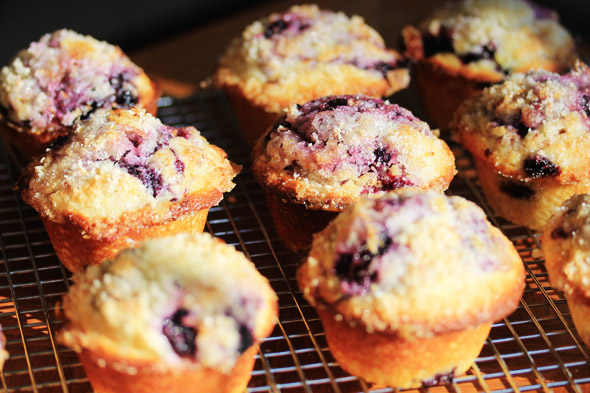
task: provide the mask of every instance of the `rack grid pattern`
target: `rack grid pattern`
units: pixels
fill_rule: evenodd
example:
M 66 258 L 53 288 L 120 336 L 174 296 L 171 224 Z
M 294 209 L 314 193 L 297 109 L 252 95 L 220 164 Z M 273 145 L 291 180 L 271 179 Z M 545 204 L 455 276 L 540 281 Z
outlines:
M 372 386 L 342 370 L 329 351 L 319 318 L 312 307 L 304 300 L 295 280 L 298 257 L 286 251 L 278 240 L 262 191 L 254 181 L 249 170 L 249 149 L 239 135 L 232 113 L 222 93 L 210 90 L 185 99 L 161 98 L 158 117 L 170 125 L 192 125 L 198 128 L 209 141 L 224 148 L 232 160 L 245 166 L 236 180 L 237 186 L 219 205 L 210 210 L 206 230 L 244 252 L 270 281 L 279 297 L 280 309 L 279 320 L 272 335 L 262 343 L 248 388 L 248 392 L 290 393 L 341 392 L 391 392 L 397 389 Z M 577 334 L 563 296 L 551 288 L 540 251 L 539 235 L 494 216 L 481 195 L 473 163 L 463 149 L 453 145 L 459 172 L 449 192 L 473 200 L 485 209 L 492 223 L 500 228 L 515 244 L 526 266 L 527 276 L 525 295 L 515 313 L 494 325 L 480 355 L 466 375 L 433 387 L 423 387 L 420 392 L 496 392 L 537 391 L 590 392 L 590 353 Z M 13 188 L 16 170 L 10 164 L 8 151 L 0 145 L 0 307 L 0 321 L 7 339 L 7 348 L 11 355 L 0 375 L 0 386 L 4 392 L 92 392 L 76 353 L 56 343 L 55 337 L 64 323 L 60 310 L 60 298 L 68 291 L 70 275 L 59 262 L 37 213 L 23 202 Z

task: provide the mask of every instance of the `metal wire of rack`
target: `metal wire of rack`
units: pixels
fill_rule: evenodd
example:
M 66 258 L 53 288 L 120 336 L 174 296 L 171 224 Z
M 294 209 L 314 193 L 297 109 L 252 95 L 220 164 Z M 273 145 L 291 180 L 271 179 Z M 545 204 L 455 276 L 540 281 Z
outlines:
M 160 100 L 159 115 L 163 122 L 172 125 L 195 125 L 211 143 L 224 147 L 233 161 L 244 165 L 244 171 L 236 180 L 237 186 L 219 205 L 210 210 L 206 230 L 244 252 L 270 281 L 279 298 L 280 312 L 278 323 L 272 335 L 262 343 L 248 387 L 249 392 L 291 393 L 338 392 L 390 392 L 396 389 L 374 387 L 342 370 L 329 351 L 319 318 L 312 307 L 304 300 L 295 280 L 298 257 L 286 251 L 278 240 L 262 191 L 255 183 L 248 168 L 249 150 L 239 135 L 232 113 L 222 93 L 210 91 L 184 99 L 164 98 Z M 68 291 L 70 275 L 60 264 L 36 211 L 22 202 L 13 188 L 16 174 L 9 161 L 7 149 L 0 145 L 0 319 L 7 340 L 7 348 L 11 355 L 0 375 L 1 386 L 4 392 L 86 392 L 92 391 L 76 353 L 56 343 L 55 336 L 64 322 L 59 312 L 61 296 Z M 525 264 L 527 272 L 526 289 L 520 305 L 514 314 L 495 324 L 478 358 L 466 375 L 434 387 L 424 387 L 420 391 L 483 392 L 548 391 L 590 392 L 590 353 L 577 334 L 563 297 L 550 286 L 543 260 L 535 250 L 540 248 L 538 235 L 494 216 L 482 197 L 472 161 L 461 147 L 453 146 L 459 174 L 451 185 L 450 192 L 473 200 L 485 209 L 491 221 L 513 241 Z

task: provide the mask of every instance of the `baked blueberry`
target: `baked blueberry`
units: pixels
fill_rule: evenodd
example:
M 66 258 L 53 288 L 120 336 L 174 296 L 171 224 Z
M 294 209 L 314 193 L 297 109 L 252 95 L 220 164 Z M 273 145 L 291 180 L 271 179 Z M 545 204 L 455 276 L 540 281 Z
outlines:
M 196 347 L 195 340 L 197 332 L 194 328 L 183 324 L 183 318 L 188 314 L 187 310 L 182 308 L 178 310 L 170 317 L 164 320 L 162 328 L 162 333 L 166 336 L 175 352 L 180 356 L 185 357 L 194 357 L 196 352 Z

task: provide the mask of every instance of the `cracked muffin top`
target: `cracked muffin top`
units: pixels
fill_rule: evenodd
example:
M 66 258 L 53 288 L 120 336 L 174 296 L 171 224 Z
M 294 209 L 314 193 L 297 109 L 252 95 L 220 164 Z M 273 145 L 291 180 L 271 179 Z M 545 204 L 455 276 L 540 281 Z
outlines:
M 97 111 L 89 120 L 77 122 L 70 136 L 48 150 L 45 156 L 37 158 L 26 167 L 21 177 L 20 186 L 24 200 L 31 205 L 42 215 L 57 223 L 72 222 L 78 224 L 89 233 L 100 236 L 109 236 L 122 228 L 117 223 L 148 225 L 166 222 L 180 216 L 218 204 L 224 193 L 235 187 L 231 180 L 240 170 L 227 160 L 225 152 L 219 148 L 209 144 L 194 127 L 174 128 L 163 124 L 156 118 L 142 110 Z
M 165 367 L 208 367 L 226 373 L 230 372 L 240 355 L 253 345 L 270 334 L 277 316 L 277 299 L 268 282 L 245 256 L 233 247 L 207 234 L 181 234 L 173 237 L 147 240 L 138 248 L 124 251 L 111 261 L 106 261 L 99 266 L 91 266 L 84 272 L 73 275 L 74 284 L 64 299 L 65 314 L 69 322 L 60 335 L 60 341 L 78 351 L 88 349 L 99 357 L 120 358 L 121 366 L 133 367 L 133 361 L 153 361 Z
M 357 95 L 324 97 L 304 104 L 290 106 L 265 136 L 259 140 L 254 150 L 253 172 L 257 180 L 266 189 L 290 201 L 318 209 L 340 211 L 363 194 L 382 193 L 403 187 L 430 188 L 443 191 L 447 188 L 455 173 L 454 157 L 447 145 L 432 132 L 427 124 L 414 117 L 410 111 L 380 99 Z
M 102 108 L 123 108 L 136 107 L 143 108 L 157 98 L 157 94 L 152 83 L 142 69 L 133 63 L 118 47 L 72 31 L 63 29 L 45 35 L 18 54 L 0 73 L 0 102 L 5 118 L 19 129 L 23 127 L 29 132 L 34 134 L 64 135 L 68 133 L 76 119 L 87 117 L 96 110 Z
M 242 35 L 234 40 L 221 60 L 215 78 L 218 85 L 241 85 L 244 95 L 275 112 L 293 103 L 304 102 L 326 95 L 362 93 L 375 96 L 388 95 L 408 85 L 409 76 L 405 59 L 395 51 L 386 48 L 382 37 L 358 16 L 347 17 L 344 13 L 318 9 L 316 5 L 294 6 L 282 13 L 274 13 L 247 26 Z
M 451 127 L 457 140 L 463 144 L 473 155 L 484 161 L 505 175 L 521 179 L 551 177 L 563 183 L 585 180 L 590 177 L 588 152 L 590 148 L 590 69 L 579 61 L 573 70 L 561 76 L 557 74 L 539 70 L 510 76 L 504 83 L 485 89 L 481 96 L 466 102 L 458 109 Z
M 580 194 L 574 196 L 563 203 L 554 213 L 547 225 L 544 235 L 542 244 L 546 259 L 546 263 L 552 285 L 568 294 L 582 297 L 590 301 L 590 194 Z
M 415 28 L 407 27 L 404 31 L 405 43 L 411 58 L 426 58 L 452 72 L 468 77 L 490 82 L 504 79 L 505 74 L 540 68 L 555 72 L 564 72 L 572 66 L 575 59 L 575 48 L 573 40 L 569 34 L 558 22 L 557 13 L 525 0 L 463 0 L 447 3 L 435 11 Z
M 324 230 L 315 236 L 309 256 L 297 273 L 299 284 L 307 300 L 316 306 L 323 307 L 351 323 L 362 323 L 368 330 L 389 331 L 404 328 L 414 333 L 451 331 L 497 320 L 516 307 L 524 287 L 524 270 L 522 262 L 512 243 L 496 228 L 489 223 L 482 209 L 473 203 L 457 196 L 450 197 L 435 191 L 399 190 L 375 197 L 363 197 L 343 212 Z

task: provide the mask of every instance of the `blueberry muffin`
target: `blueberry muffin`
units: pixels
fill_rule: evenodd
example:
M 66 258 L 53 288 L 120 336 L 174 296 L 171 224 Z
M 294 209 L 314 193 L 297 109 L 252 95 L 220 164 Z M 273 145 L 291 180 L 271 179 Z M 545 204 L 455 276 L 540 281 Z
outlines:
M 99 108 L 123 108 L 136 107 L 145 109 L 155 115 L 157 108 L 158 89 L 141 68 L 136 65 L 116 46 L 64 29 L 45 35 L 18 54 L 0 73 L 0 128 L 5 139 L 26 157 L 41 153 L 59 137 L 69 134 L 76 118 L 87 118 Z
M 525 74 L 514 74 L 501 84 L 485 89 L 481 96 L 464 103 L 458 110 L 452 127 L 455 137 L 473 154 L 485 197 L 497 214 L 515 223 L 542 231 L 554 208 L 576 193 L 590 192 L 590 154 L 590 135 L 588 131 L 590 124 L 590 71 L 583 63 L 578 63 L 572 71 L 562 76 L 545 71 L 531 71 Z
M 315 236 L 309 256 L 298 271 L 298 280 L 305 297 L 316 309 L 321 318 L 330 350 L 340 365 L 350 373 L 377 384 L 403 388 L 428 386 L 464 373 L 479 353 L 493 323 L 509 314 L 517 307 L 524 288 L 524 266 L 512 243 L 496 228 L 489 224 L 482 209 L 461 197 L 449 197 L 435 191 L 400 190 L 371 198 L 362 198 L 339 215 L 326 229 Z
M 382 37 L 358 16 L 349 17 L 342 13 L 319 9 L 316 5 L 294 6 L 282 13 L 275 13 L 248 26 L 240 36 L 234 40 L 221 60 L 214 76 L 214 84 L 226 92 L 246 139 L 251 144 L 272 125 L 280 111 L 292 104 L 306 102 L 326 95 L 349 94 L 364 94 L 377 97 L 389 95 L 407 86 L 409 77 L 405 59 L 395 51 L 386 48 Z
M 58 256 L 69 271 L 77 271 L 90 264 L 97 264 L 106 258 L 112 258 L 123 248 L 131 247 L 146 237 L 159 237 L 181 232 L 202 232 L 209 208 L 221 201 L 223 193 L 233 189 L 232 179 L 239 169 L 229 162 L 224 151 L 212 145 L 193 127 L 174 128 L 163 124 L 145 111 L 133 110 L 97 111 L 89 120 L 77 122 L 68 139 L 52 147 L 44 156 L 35 158 L 24 170 L 19 183 L 23 199 L 35 208 L 41 217 Z
M 89 379 L 95 391 L 104 393 L 179 392 L 195 391 L 213 393 L 232 393 L 243 392 L 249 380 L 260 341 L 271 333 L 277 317 L 277 299 L 268 282 L 243 255 L 230 246 L 206 234 L 180 234 L 173 237 L 147 240 L 139 248 L 122 251 L 115 259 L 73 275 L 74 284 L 64 299 L 63 305 L 68 324 L 60 333 L 59 340 L 78 352 Z
M 564 292 L 575 325 L 583 341 L 590 347 L 590 194 L 580 194 L 572 197 L 566 201 L 556 210 L 551 218 L 543 235 L 542 244 L 550 280 L 554 287 Z
M 439 139 L 427 124 L 414 117 L 410 111 L 381 99 L 357 95 L 353 96 L 327 96 L 301 105 L 293 105 L 288 108 L 263 138 L 259 140 L 253 152 L 253 172 L 256 179 L 266 192 L 266 196 L 280 239 L 294 252 L 310 247 L 313 234 L 324 228 L 335 215 L 364 194 L 381 194 L 391 190 L 408 187 L 446 191 L 455 173 L 454 157 L 445 142 Z
M 558 22 L 558 14 L 526 0 L 462 0 L 457 2 L 448 3 L 436 10 L 416 27 L 410 26 L 404 28 L 403 35 L 409 57 L 416 61 L 415 77 L 426 113 L 437 127 L 447 128 L 454 112 L 462 101 L 480 94 L 484 86 L 500 82 L 509 74 L 539 68 L 561 73 L 572 67 L 575 60 L 575 49 L 573 40 L 569 34 Z

